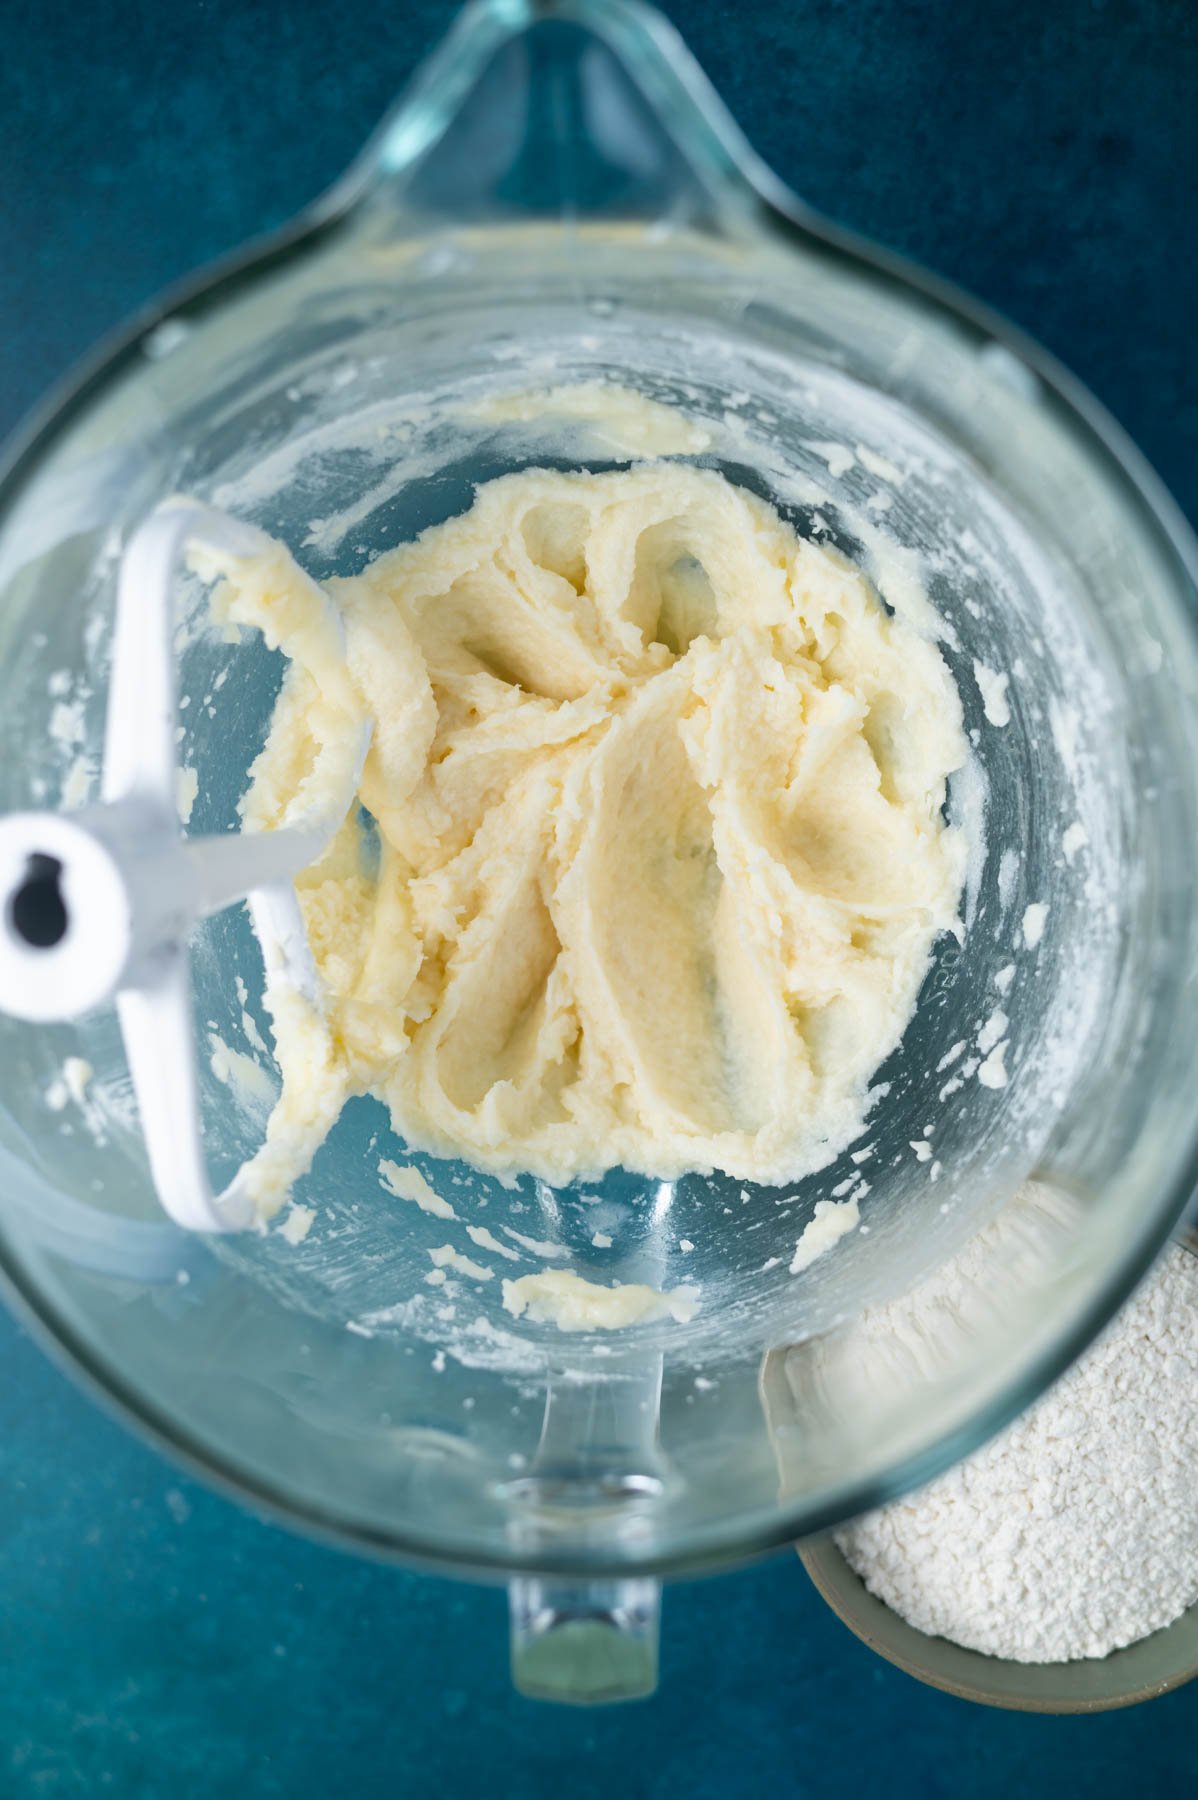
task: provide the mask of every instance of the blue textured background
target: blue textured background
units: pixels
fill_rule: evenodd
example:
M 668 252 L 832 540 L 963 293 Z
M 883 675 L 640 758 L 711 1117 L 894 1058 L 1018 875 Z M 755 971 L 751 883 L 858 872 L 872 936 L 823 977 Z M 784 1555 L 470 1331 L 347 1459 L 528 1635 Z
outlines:
M 662 1691 L 648 1704 L 590 1716 L 531 1706 L 507 1690 L 503 1597 L 350 1560 L 261 1524 L 174 1473 L 93 1409 L 11 1324 L 0 1322 L 0 1796 L 354 1795 L 537 1796 L 755 1796 L 1170 1794 L 1193 1784 L 1198 1686 L 1123 1715 L 1061 1721 L 989 1713 L 925 1690 L 872 1657 L 826 1612 L 792 1558 L 667 1594 Z M 1198 516 L 1198 418 L 1194 189 L 1198 166 L 1198 13 L 1188 0 L 955 0 L 821 0 L 820 4 L 676 0 L 669 8 L 758 148 L 811 202 L 970 286 L 1044 340 L 1096 390 L 1137 439 L 1192 517 Z M 288 216 L 339 172 L 454 9 L 443 0 L 365 0 L 338 8 L 296 0 L 50 0 L 0 3 L 0 433 L 96 338 L 166 282 Z

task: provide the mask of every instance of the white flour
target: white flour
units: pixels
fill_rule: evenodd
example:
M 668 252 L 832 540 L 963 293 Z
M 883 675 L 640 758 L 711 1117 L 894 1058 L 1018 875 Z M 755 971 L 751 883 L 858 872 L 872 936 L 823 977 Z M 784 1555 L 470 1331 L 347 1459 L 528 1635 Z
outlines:
M 1103 1337 L 1047 1395 L 999 1438 L 915 1495 L 866 1516 L 838 1535 L 837 1544 L 872 1592 L 918 1629 L 991 1655 L 1019 1661 L 1061 1662 L 1105 1655 L 1168 1624 L 1198 1598 L 1198 1258 L 1174 1247 Z M 909 1299 L 888 1306 L 898 1332 L 911 1329 Z

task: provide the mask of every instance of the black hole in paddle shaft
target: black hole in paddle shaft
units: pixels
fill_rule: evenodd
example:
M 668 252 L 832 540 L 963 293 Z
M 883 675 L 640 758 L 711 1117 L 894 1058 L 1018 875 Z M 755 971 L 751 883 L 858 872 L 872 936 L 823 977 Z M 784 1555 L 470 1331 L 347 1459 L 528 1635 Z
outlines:
M 62 864 L 52 856 L 36 853 L 30 856 L 24 881 L 12 896 L 10 903 L 11 924 L 18 936 L 31 948 L 46 949 L 57 946 L 66 935 L 69 923 L 67 910 L 61 889 Z

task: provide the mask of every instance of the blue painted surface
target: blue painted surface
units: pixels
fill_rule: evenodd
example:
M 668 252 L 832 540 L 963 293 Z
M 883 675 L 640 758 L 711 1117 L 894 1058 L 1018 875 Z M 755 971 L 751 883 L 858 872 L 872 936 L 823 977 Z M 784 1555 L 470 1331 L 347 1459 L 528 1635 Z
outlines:
M 506 1686 L 503 1596 L 353 1561 L 258 1522 L 173 1472 L 99 1413 L 5 1320 L 0 1325 L 0 1794 L 238 1795 L 542 1795 L 706 1796 L 845 1793 L 1167 1795 L 1192 1781 L 1198 1686 L 1124 1715 L 1057 1721 L 988 1713 L 925 1690 L 869 1655 L 828 1614 L 791 1557 L 667 1595 L 662 1691 L 651 1703 L 597 1716 L 558 1712 L 517 1700 Z M 1166 0 L 1011 0 L 822 0 L 820 6 L 676 0 L 671 9 L 760 151 L 813 202 L 974 288 L 1040 337 L 1087 380 L 1135 436 L 1192 517 L 1198 516 L 1197 284 L 1192 194 L 1198 158 L 1198 12 Z M 341 10 L 294 0 L 90 1 L 83 8 L 12 8 L 0 90 L 0 427 L 5 431 L 72 359 L 161 285 L 293 212 L 338 173 L 454 8 L 431 0 L 368 0 Z

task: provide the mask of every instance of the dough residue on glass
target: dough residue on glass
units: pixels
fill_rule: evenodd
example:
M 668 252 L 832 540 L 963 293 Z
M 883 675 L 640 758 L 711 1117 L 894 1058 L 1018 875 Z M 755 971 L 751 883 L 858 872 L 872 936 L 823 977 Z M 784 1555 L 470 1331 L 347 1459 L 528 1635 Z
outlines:
M 280 550 L 223 564 L 213 610 L 227 624 L 256 627 L 289 658 L 273 721 L 241 808 L 247 829 L 273 829 L 317 798 L 324 773 L 341 774 L 366 721 L 373 727 L 355 809 L 326 853 L 297 883 L 324 1004 L 267 988 L 283 1088 L 248 1178 L 264 1213 L 278 1205 L 353 1094 L 377 1094 L 410 1147 L 560 1184 L 619 1165 L 662 1179 L 718 1169 L 744 1181 L 788 1182 L 824 1165 L 862 1130 L 869 1079 L 905 1031 L 937 934 L 955 930 L 967 845 L 943 820 L 947 780 L 967 757 L 958 695 L 936 645 L 883 603 L 863 574 L 831 549 L 800 538 L 770 505 L 710 470 L 663 462 L 600 475 L 529 470 L 481 486 L 470 510 L 321 589 Z M 388 1184 L 419 1205 L 425 1197 L 387 1169 Z
M 665 1292 L 643 1284 L 611 1285 L 595 1284 L 570 1271 L 552 1269 L 503 1282 L 503 1305 L 516 1318 L 527 1315 L 536 1322 L 551 1323 L 563 1331 L 610 1330 L 667 1318 L 688 1323 L 698 1311 L 698 1288 L 686 1284 Z
M 859 1201 L 851 1197 L 842 1201 L 820 1201 L 816 1203 L 812 1219 L 806 1225 L 797 1243 L 789 1269 L 791 1274 L 797 1274 L 808 1268 L 821 1257 L 845 1235 L 857 1228 L 860 1222 Z
M 415 1167 L 400 1167 L 390 1159 L 381 1159 L 378 1166 L 379 1179 L 386 1191 L 395 1197 L 410 1201 L 428 1214 L 447 1220 L 454 1220 L 458 1217 L 452 1205 L 436 1192 L 423 1174 Z

